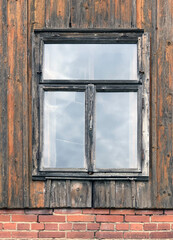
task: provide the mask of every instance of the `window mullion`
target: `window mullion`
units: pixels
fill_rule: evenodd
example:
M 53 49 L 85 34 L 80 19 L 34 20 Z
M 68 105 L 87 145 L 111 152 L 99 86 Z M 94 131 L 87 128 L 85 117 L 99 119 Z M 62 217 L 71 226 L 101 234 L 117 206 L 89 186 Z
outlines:
M 95 87 L 93 84 L 89 84 L 87 87 L 86 96 L 86 157 L 88 173 L 91 174 L 93 173 L 94 168 L 95 150 L 94 130 L 95 120 Z

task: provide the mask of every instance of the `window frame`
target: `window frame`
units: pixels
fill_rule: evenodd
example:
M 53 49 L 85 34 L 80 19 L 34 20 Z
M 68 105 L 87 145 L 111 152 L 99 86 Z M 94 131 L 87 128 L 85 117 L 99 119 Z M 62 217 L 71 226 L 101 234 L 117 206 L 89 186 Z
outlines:
M 82 30 L 64 30 L 35 30 L 33 34 L 33 49 L 32 70 L 33 74 L 32 79 L 32 135 L 33 142 L 32 147 L 33 168 L 32 173 L 33 180 L 60 179 L 102 180 L 111 180 L 115 179 L 124 180 L 130 179 L 139 180 L 147 180 L 149 176 L 149 92 L 149 62 L 150 54 L 149 35 L 142 30 L 137 29 L 135 30 Z M 138 78 L 137 80 L 84 80 L 43 80 L 42 77 L 43 55 L 43 47 L 45 43 L 118 43 L 122 44 L 137 43 L 137 56 L 138 62 L 137 66 Z M 137 91 L 137 100 L 138 134 L 137 141 L 138 169 L 98 169 L 93 172 L 93 164 L 95 153 L 95 133 L 93 129 L 95 129 L 95 121 L 92 122 L 92 134 L 90 134 L 89 127 L 90 112 L 94 117 L 95 107 L 95 98 L 96 92 L 129 92 L 132 91 Z M 44 91 L 60 91 L 83 91 L 86 93 L 85 106 L 85 150 L 87 165 L 87 169 L 62 169 L 48 168 L 44 169 L 41 167 L 43 139 L 43 101 Z

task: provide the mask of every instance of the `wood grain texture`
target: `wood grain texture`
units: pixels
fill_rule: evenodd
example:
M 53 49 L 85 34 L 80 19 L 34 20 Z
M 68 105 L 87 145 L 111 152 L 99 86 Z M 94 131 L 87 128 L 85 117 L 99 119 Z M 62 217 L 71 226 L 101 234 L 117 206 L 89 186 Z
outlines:
M 159 194 L 158 199 L 158 206 L 169 207 L 167 206 L 173 205 L 172 197 L 173 193 L 173 189 L 172 174 L 173 170 L 172 151 L 172 130 L 173 126 L 172 109 L 173 90 L 172 85 L 173 80 L 172 76 L 172 65 L 173 57 L 172 53 L 173 37 L 173 28 L 172 24 L 173 20 L 173 2 L 168 0 L 164 1 L 164 2 L 159 0 L 157 3 L 157 22 L 158 26 L 157 35 L 157 48 L 158 58 L 157 62 L 158 66 L 157 83 L 157 90 L 158 102 L 157 113 L 158 117 L 157 121 L 158 141 L 158 148 L 157 171 L 157 180 L 158 184 L 157 186 L 157 190 Z
M 0 109 L 0 207 L 6 207 L 7 205 L 7 199 L 8 194 L 7 187 L 8 183 L 7 180 L 7 176 L 8 154 L 8 138 L 7 134 L 8 130 L 7 109 L 7 85 L 8 73 L 7 52 L 7 1 L 4 0 L 0 5 L 0 57 Z
M 32 157 L 32 136 L 33 138 L 32 131 L 32 88 L 31 90 L 32 84 L 31 85 L 32 79 L 32 37 L 33 29 L 36 28 L 44 28 L 45 26 L 45 0 L 31 0 L 33 1 L 28 1 L 28 49 L 30 49 L 28 56 L 28 88 L 29 94 L 28 98 L 29 102 L 29 114 L 28 112 L 29 118 L 29 167 L 30 165 L 29 172 L 29 190 L 28 188 L 29 194 L 29 200 L 30 198 L 29 206 L 32 208 L 40 207 L 44 207 L 45 203 L 44 202 L 44 198 L 45 193 L 44 189 L 46 185 L 44 182 L 34 181 L 32 181 L 32 164 L 33 166 Z
M 45 3 L 44 7 L 45 13 L 45 27 L 50 28 L 67 28 L 69 27 L 70 17 L 70 1 L 68 0 L 46 0 Z
M 23 179 L 23 170 L 24 165 L 27 169 L 26 160 L 27 162 L 26 156 L 24 152 L 27 145 L 27 135 L 25 140 L 23 133 L 26 133 L 25 125 L 24 120 L 26 116 L 27 108 L 25 111 L 26 96 L 24 86 L 26 86 L 27 78 L 27 6 L 25 1 L 8 1 L 8 35 L 7 39 L 8 49 L 8 65 L 9 69 L 8 74 L 8 95 L 7 102 L 8 108 L 8 152 L 9 156 L 8 161 L 9 161 L 8 170 L 8 207 L 19 207 L 23 206 L 24 202 L 24 187 L 27 179 Z
M 78 0 L 80 1 L 71 0 L 70 7 L 70 17 L 69 21 L 70 21 L 69 27 L 76 28 L 92 28 L 93 26 L 93 18 L 94 14 L 93 1 L 91 0 Z
M 92 201 L 91 203 L 92 195 L 92 183 L 90 182 L 84 181 L 80 181 L 60 180 L 59 181 L 53 180 L 47 180 L 46 184 L 45 205 L 47 207 L 56 208 L 63 207 L 82 208 L 88 207 L 92 207 Z

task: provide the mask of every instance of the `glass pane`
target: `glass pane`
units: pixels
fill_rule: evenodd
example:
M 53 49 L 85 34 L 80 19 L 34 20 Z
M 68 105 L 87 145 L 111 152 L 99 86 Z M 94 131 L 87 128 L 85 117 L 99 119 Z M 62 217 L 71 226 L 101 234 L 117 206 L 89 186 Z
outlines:
M 137 44 L 45 44 L 44 47 L 43 79 L 72 80 L 137 80 Z
M 115 92 L 113 93 L 97 93 L 96 108 L 96 158 L 96 168 L 137 168 L 137 92 Z
M 85 97 L 84 92 L 64 92 L 66 91 L 49 92 L 45 91 L 44 94 L 44 115 L 43 152 L 43 168 L 84 168 L 84 149 L 85 145 L 84 140 L 84 133 L 85 125 L 84 127 L 85 117 Z

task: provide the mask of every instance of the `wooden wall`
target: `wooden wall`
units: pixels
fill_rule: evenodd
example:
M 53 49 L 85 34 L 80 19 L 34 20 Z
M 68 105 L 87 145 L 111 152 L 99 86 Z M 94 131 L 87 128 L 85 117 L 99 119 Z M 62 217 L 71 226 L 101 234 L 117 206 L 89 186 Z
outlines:
M 1 0 L 0 5 L 0 172 L 0 208 L 47 207 L 86 207 L 147 208 L 173 208 L 173 157 L 172 153 L 173 141 L 173 0 L 76 0 L 30 0 L 26 1 L 20 0 Z M 49 180 L 46 182 L 32 181 L 31 174 L 32 162 L 31 153 L 32 149 L 31 122 L 32 115 L 31 108 L 31 80 L 32 76 L 31 67 L 31 36 L 33 29 L 52 28 L 132 28 L 134 27 L 141 28 L 150 33 L 151 39 L 151 117 L 150 124 L 151 128 L 150 135 L 151 146 L 150 161 L 150 178 L 149 182 L 111 181 L 82 182 L 72 181 L 53 181 Z

